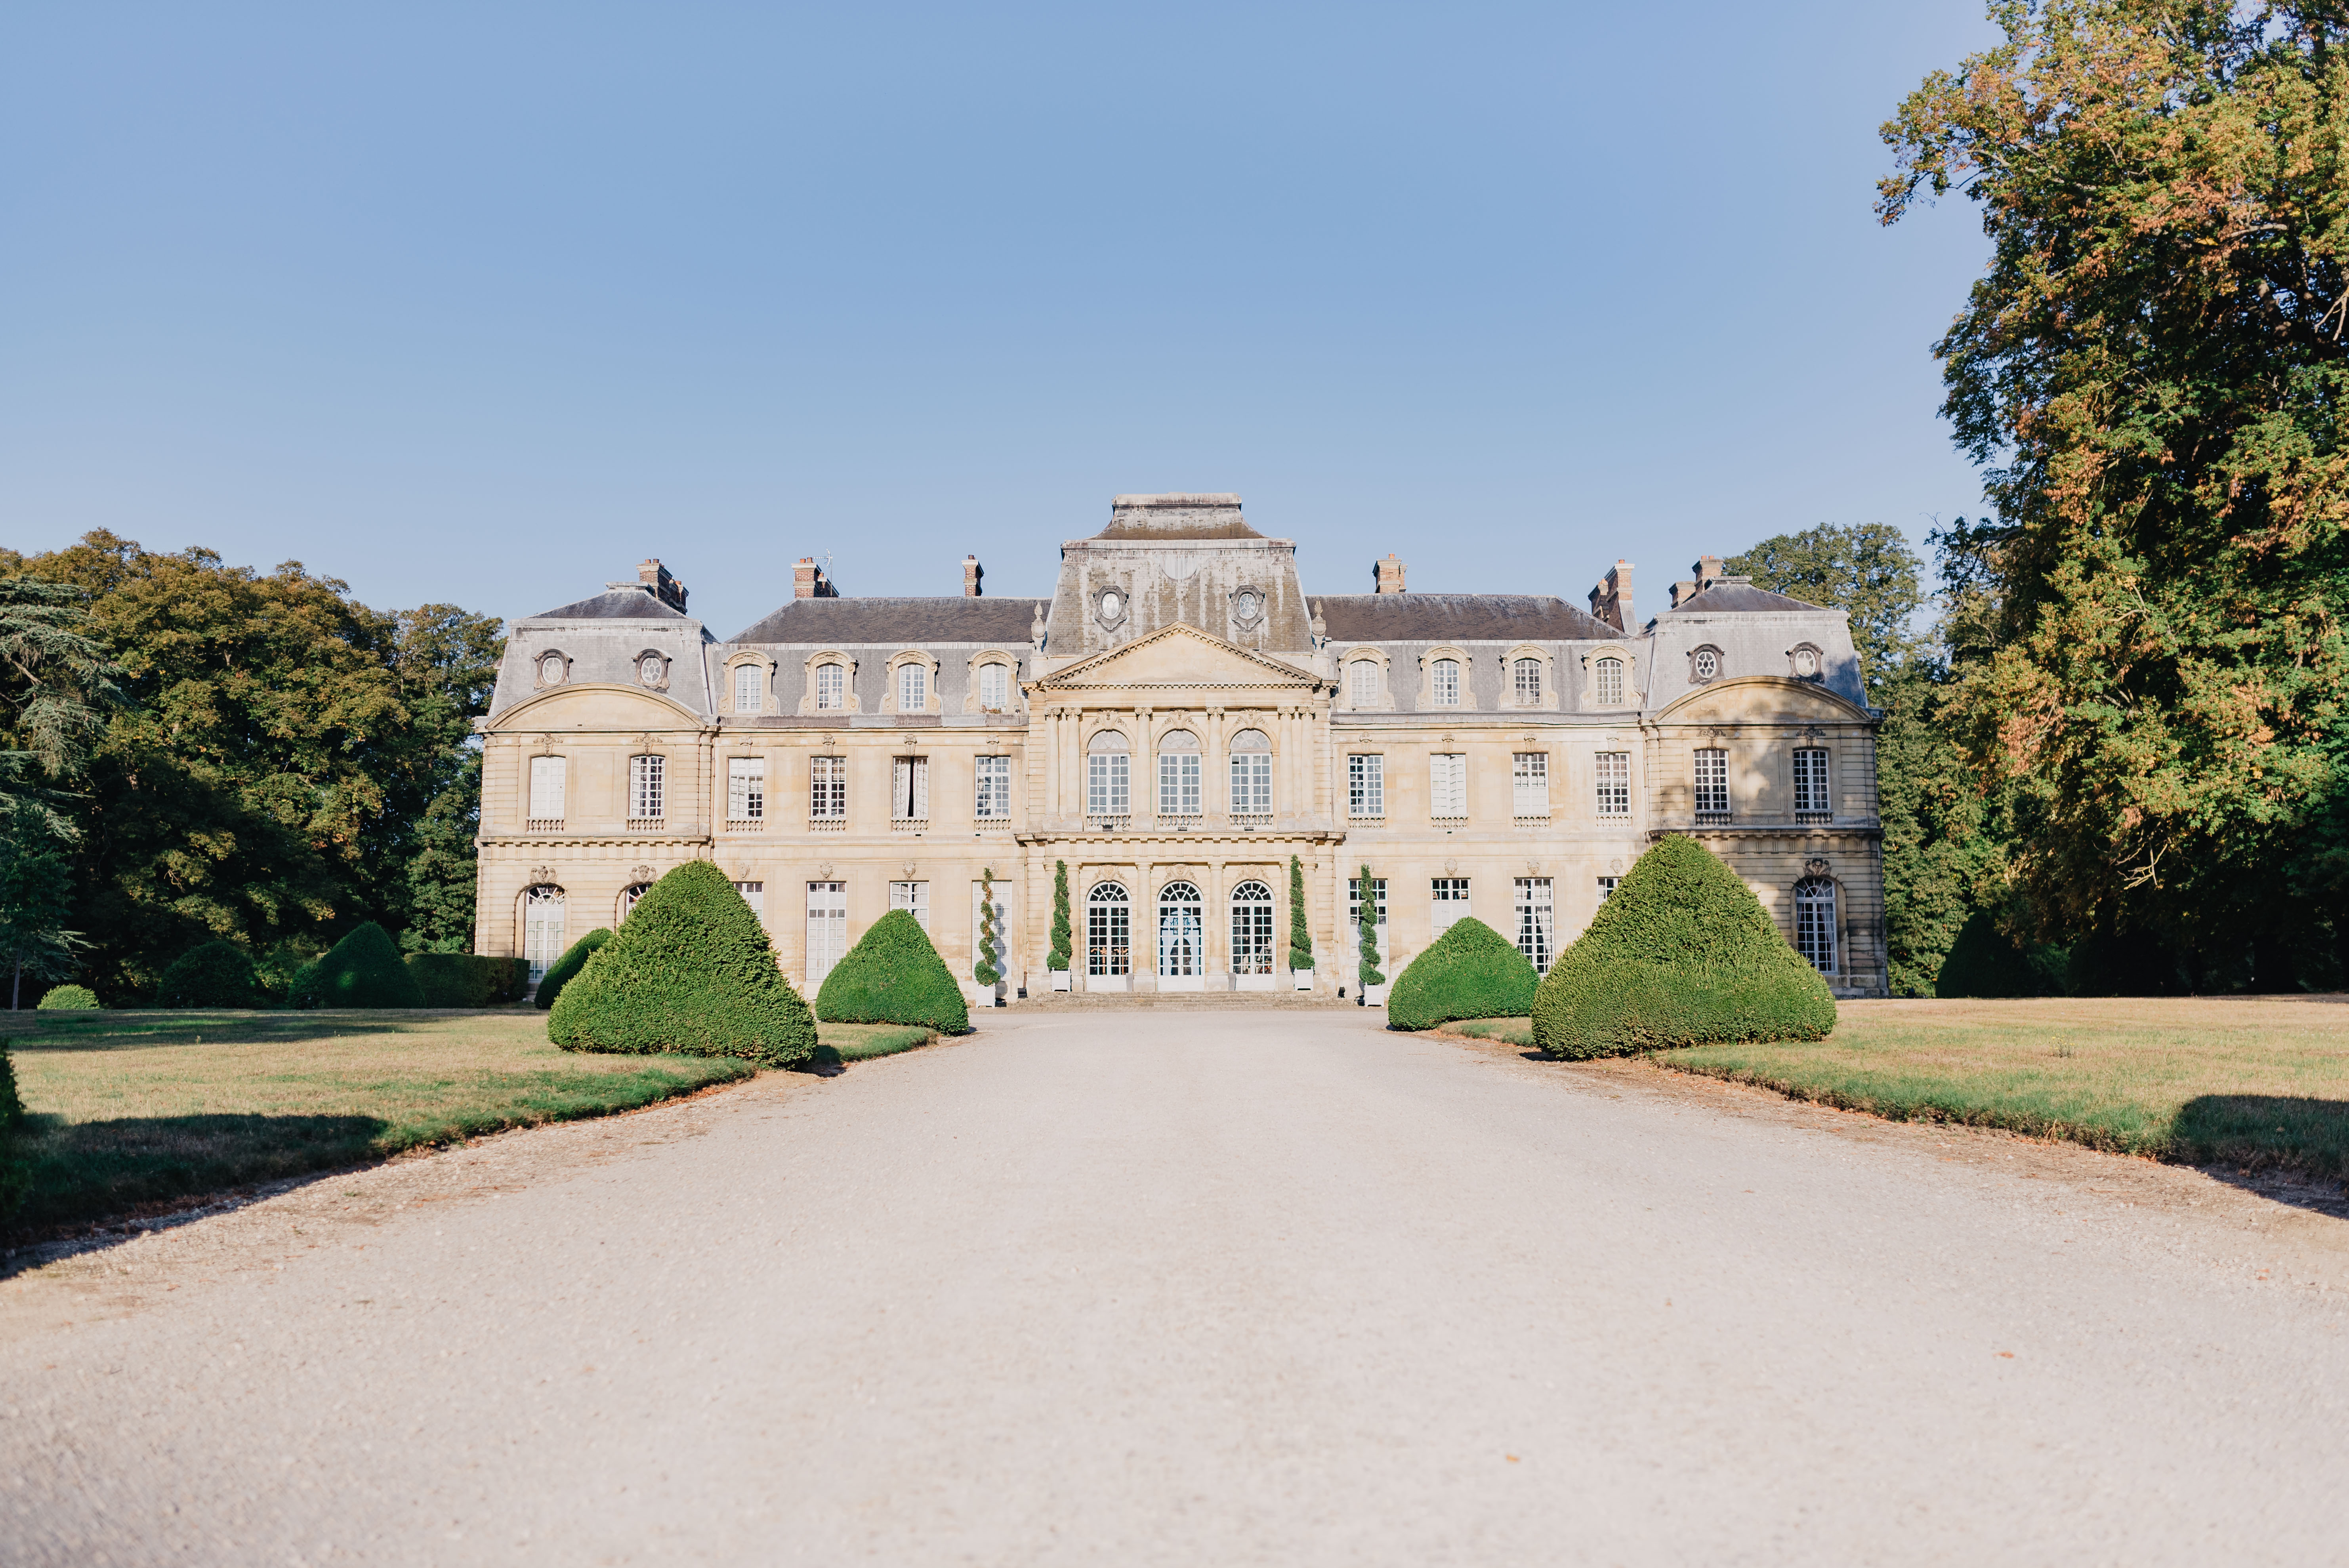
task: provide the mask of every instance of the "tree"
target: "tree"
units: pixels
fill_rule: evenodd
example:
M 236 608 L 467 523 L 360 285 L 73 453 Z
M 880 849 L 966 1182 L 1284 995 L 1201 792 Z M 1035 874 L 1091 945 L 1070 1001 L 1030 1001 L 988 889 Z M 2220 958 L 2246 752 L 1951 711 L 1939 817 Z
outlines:
M 1881 523 L 1850 525 L 1822 524 L 1797 533 L 1773 536 L 1723 563 L 1726 573 L 1752 576 L 1757 586 L 1847 612 L 1869 703 L 1883 707 L 1886 686 L 1907 673 L 1928 643 L 1912 626 L 1924 600 L 1921 560 L 1899 531 Z
M 1314 968 L 1314 958 L 1305 899 L 1305 887 L 1301 866 L 1298 856 L 1291 855 L 1289 882 L 1289 906 L 1290 919 L 1288 964 L 1291 971 Z
M 64 841 L 54 831 L 50 811 L 38 800 L 19 797 L 0 815 L 0 965 L 5 965 L 11 1011 L 24 1006 L 24 979 L 61 979 L 76 966 L 76 949 L 87 946 L 77 933 L 67 929 L 71 909 L 70 864 Z
M 1370 869 L 1366 863 L 1361 867 L 1357 889 L 1359 945 L 1358 983 L 1364 987 L 1384 984 L 1385 978 L 1379 966 L 1381 956 L 1377 941 L 1379 903 Z
M 2349 373 L 2349 17 L 2336 1 L 2008 0 L 1992 10 L 2005 38 L 1956 70 L 1932 73 L 1883 129 L 1897 167 L 1880 184 L 1879 216 L 1897 222 L 1916 201 L 1958 190 L 1980 205 L 1993 254 L 1938 352 L 1957 444 L 1985 467 L 1996 518 L 1956 531 L 1951 553 L 1971 569 L 1965 647 L 1948 710 L 1970 758 L 2013 793 L 2015 867 L 2039 926 L 2162 941 L 2220 977 L 2239 952 L 2322 924 L 2344 863 L 2320 851 L 2343 840 L 2343 707 L 2349 647 L 2340 612 L 2349 562 L 2349 459 L 2339 424 Z
M 973 971 L 974 976 L 981 985 L 991 988 L 1000 983 L 1004 976 L 998 962 L 1000 956 L 999 940 L 995 910 L 994 887 L 991 868 L 983 868 L 980 895 L 980 914 L 978 954 Z
M 443 954 L 471 953 L 478 880 L 476 836 L 479 829 L 481 759 L 478 750 L 465 753 L 454 779 L 433 799 L 413 828 L 413 849 L 406 866 L 408 923 L 399 938 L 404 951 Z
M 0 813 L 13 814 L 20 801 L 34 804 L 52 835 L 70 839 L 74 830 L 55 786 L 78 779 L 104 731 L 104 710 L 119 703 L 117 678 L 121 673 L 90 633 L 85 593 L 74 587 L 19 575 L 0 576 Z M 20 570 L 22 558 L 6 552 L 0 567 Z
M 1063 859 L 1056 861 L 1050 950 L 1048 958 L 1048 969 L 1065 972 L 1070 969 L 1072 957 L 1072 937 L 1067 862 Z

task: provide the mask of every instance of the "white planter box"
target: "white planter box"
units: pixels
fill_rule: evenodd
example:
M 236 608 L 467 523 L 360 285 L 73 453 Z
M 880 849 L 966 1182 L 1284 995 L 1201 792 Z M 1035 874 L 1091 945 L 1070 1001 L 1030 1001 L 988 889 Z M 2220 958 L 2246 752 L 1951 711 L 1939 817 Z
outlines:
M 1382 984 L 1361 987 L 1361 999 L 1364 1006 L 1384 1007 L 1390 985 Z
M 1299 991 L 1312 991 L 1315 986 L 1315 970 L 1311 968 L 1291 970 L 1294 988 Z
M 1050 989 L 1056 992 L 1068 992 L 1072 989 L 1071 972 L 1067 970 L 1049 970 L 1050 977 Z
M 1259 992 L 1269 993 L 1276 990 L 1277 976 L 1269 974 L 1245 974 L 1233 976 L 1233 989 L 1241 992 Z

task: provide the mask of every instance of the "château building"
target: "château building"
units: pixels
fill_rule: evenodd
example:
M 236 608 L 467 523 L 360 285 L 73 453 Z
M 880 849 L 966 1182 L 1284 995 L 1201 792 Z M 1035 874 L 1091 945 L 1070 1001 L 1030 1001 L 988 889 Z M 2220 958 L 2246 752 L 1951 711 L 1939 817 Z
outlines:
M 1352 991 L 1359 899 L 1373 899 L 1390 976 L 1463 914 L 1501 930 L 1545 970 L 1648 844 L 1667 832 L 1694 835 L 1738 872 L 1796 946 L 1846 995 L 1882 995 L 1886 980 L 1874 731 L 1845 614 L 1754 587 L 1707 556 L 1646 622 L 1634 614 L 1631 565 L 1618 562 L 1580 608 L 1550 593 L 1412 593 L 1394 554 L 1373 562 L 1371 593 L 1307 593 L 1291 542 L 1258 534 L 1231 494 L 1118 496 L 1101 532 L 1066 542 L 1050 599 L 986 597 L 978 560 L 965 558 L 958 596 L 849 597 L 810 559 L 800 560 L 790 601 L 724 641 L 688 614 L 687 589 L 657 560 L 599 593 L 514 623 L 487 718 L 479 861 L 478 950 L 526 955 L 536 972 L 588 929 L 616 924 L 652 880 L 692 858 L 718 862 L 761 914 L 786 973 L 809 994 L 868 925 L 895 907 L 921 919 L 947 964 L 968 978 L 977 956 L 982 882 L 991 881 L 1009 989 L 1045 989 L 1056 865 L 1066 862 L 1079 990 L 1288 990 L 1291 859 L 1300 865 L 1319 992 Z

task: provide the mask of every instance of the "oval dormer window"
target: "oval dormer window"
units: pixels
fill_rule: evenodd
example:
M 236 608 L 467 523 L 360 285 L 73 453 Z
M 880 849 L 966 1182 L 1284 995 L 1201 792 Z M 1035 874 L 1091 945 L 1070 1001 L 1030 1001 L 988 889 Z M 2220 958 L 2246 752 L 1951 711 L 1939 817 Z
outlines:
M 1710 682 L 1719 675 L 1719 655 L 1710 648 L 1697 650 L 1693 655 L 1692 667 L 1696 679 L 1701 682 Z
M 664 662 L 658 655 L 647 654 L 641 659 L 639 667 L 641 682 L 647 686 L 658 686 L 664 676 Z
M 1262 608 L 1262 598 L 1254 589 L 1242 589 L 1236 597 L 1235 605 L 1238 618 L 1243 621 L 1252 621 L 1257 617 Z
M 1105 620 L 1113 620 L 1117 618 L 1123 606 L 1122 597 L 1116 591 L 1103 593 L 1101 599 L 1101 615 Z
M 1816 676 L 1818 672 L 1818 655 L 1816 650 L 1806 646 L 1795 649 L 1793 657 L 1794 671 L 1798 677 L 1808 677 Z
M 541 682 L 545 685 L 562 684 L 564 674 L 564 661 L 560 654 L 551 653 L 543 656 L 540 666 Z

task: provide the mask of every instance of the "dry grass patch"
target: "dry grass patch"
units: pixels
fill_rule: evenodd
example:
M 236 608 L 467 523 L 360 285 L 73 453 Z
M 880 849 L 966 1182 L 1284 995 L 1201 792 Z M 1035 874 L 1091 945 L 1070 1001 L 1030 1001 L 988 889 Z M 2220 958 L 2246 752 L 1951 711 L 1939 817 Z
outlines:
M 1521 1016 L 1473 1020 L 1454 1021 L 1438 1026 L 1433 1033 L 1461 1036 L 1531 1047 L 1534 1044 L 1530 1016 Z
M 922 1047 L 940 1037 L 938 1030 L 925 1026 L 832 1023 L 819 1023 L 818 1061 L 843 1062 L 873 1058 Z

